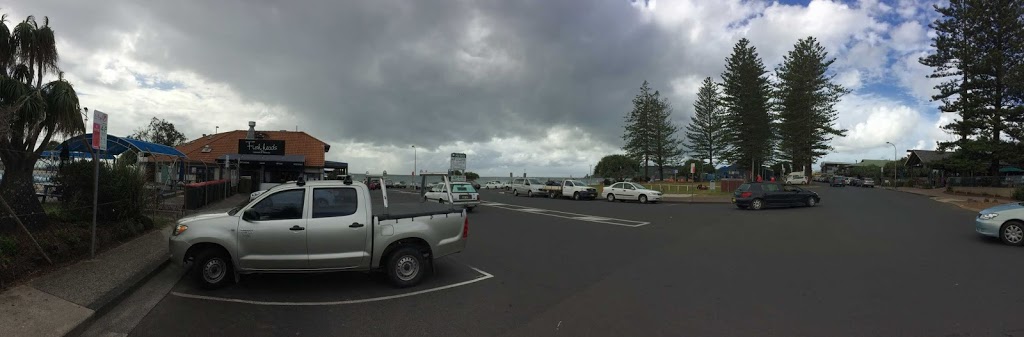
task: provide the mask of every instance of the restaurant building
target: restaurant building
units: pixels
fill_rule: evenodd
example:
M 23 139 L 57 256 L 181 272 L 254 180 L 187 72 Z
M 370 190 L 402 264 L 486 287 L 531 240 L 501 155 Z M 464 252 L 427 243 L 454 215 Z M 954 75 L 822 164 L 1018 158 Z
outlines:
M 231 179 L 234 183 L 238 179 L 248 177 L 255 183 L 263 183 L 277 184 L 295 180 L 301 177 L 307 180 L 322 180 L 326 171 L 341 170 L 340 174 L 347 174 L 347 163 L 327 161 L 324 156 L 330 149 L 330 145 L 302 131 L 268 131 L 255 129 L 255 122 L 249 122 L 249 130 L 238 130 L 206 135 L 178 146 L 177 149 L 190 159 L 217 164 L 217 179 Z

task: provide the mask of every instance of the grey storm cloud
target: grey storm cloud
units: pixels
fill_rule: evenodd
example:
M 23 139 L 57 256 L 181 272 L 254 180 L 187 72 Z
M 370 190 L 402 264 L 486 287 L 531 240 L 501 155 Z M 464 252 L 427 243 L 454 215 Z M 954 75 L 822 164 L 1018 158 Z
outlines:
M 134 49 L 138 58 L 163 69 L 191 71 L 209 80 L 228 84 L 247 100 L 283 107 L 284 111 L 274 111 L 327 142 L 355 141 L 381 145 L 419 144 L 430 148 L 460 140 L 470 142 L 515 136 L 534 138 L 544 136 L 546 126 L 575 125 L 616 148 L 620 141 L 622 118 L 642 81 L 650 81 L 655 88 L 667 93 L 671 78 L 696 72 L 718 73 L 723 59 L 705 57 L 680 45 L 677 38 L 641 17 L 640 11 L 625 0 L 591 1 L 511 1 L 501 0 L 465 1 L 232 1 L 74 2 L 33 0 L 18 12 L 50 16 L 59 36 L 93 49 L 120 42 L 111 33 L 141 31 Z M 692 108 L 676 103 L 676 119 L 683 122 Z

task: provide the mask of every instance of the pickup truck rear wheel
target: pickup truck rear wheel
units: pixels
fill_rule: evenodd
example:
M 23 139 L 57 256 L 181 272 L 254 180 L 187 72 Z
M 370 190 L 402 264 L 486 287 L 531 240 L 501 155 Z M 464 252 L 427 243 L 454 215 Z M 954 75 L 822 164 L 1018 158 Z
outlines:
M 392 284 L 397 287 L 402 288 L 414 286 L 421 282 L 427 269 L 425 268 L 427 263 L 424 258 L 422 253 L 414 247 L 405 246 L 396 250 L 389 256 L 386 273 Z
M 205 289 L 215 289 L 223 287 L 234 281 L 234 274 L 232 263 L 230 257 L 220 249 L 207 249 L 196 255 L 193 274 L 199 286 Z

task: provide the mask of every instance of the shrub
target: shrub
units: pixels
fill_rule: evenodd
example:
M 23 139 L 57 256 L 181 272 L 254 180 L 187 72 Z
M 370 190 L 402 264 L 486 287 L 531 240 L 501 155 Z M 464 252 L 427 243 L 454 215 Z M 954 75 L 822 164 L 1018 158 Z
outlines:
M 13 237 L 6 236 L 0 235 L 0 257 L 7 256 L 13 256 L 17 249 L 17 240 Z
M 147 193 L 143 176 L 139 173 L 137 167 L 133 165 L 114 165 L 100 164 L 99 204 L 97 215 L 98 220 L 107 221 L 114 221 L 133 220 L 139 217 L 152 198 Z M 85 219 L 91 217 L 93 198 L 94 166 L 90 161 L 78 161 L 65 164 L 60 170 L 56 178 L 56 183 L 62 187 L 62 217 Z
M 1013 197 L 1014 199 L 1020 201 L 1024 201 L 1024 187 L 1018 187 L 1014 190 Z

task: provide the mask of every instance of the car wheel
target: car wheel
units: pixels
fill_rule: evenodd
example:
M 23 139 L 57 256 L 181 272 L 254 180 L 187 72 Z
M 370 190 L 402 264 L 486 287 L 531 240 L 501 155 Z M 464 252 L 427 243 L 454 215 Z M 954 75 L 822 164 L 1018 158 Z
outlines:
M 578 201 L 579 199 L 580 201 L 580 196 L 579 192 L 574 192 L 573 197 L 573 199 Z
M 389 255 L 386 271 L 389 279 L 393 285 L 400 288 L 404 288 L 414 286 L 420 282 L 423 278 L 426 270 L 428 270 L 427 263 L 422 254 L 417 248 L 407 246 L 398 249 Z
M 641 203 L 647 203 L 648 199 L 647 199 L 646 195 L 641 195 L 638 197 L 638 201 Z
M 999 236 L 1002 242 L 1009 245 L 1018 246 L 1024 244 L 1024 224 L 1017 221 L 1009 221 L 1001 227 Z
M 513 190 L 513 195 L 517 197 L 518 197 L 518 191 L 514 189 Z
M 215 289 L 223 287 L 233 282 L 234 278 L 232 262 L 229 256 L 220 249 L 208 249 L 201 252 L 196 256 L 193 274 L 200 287 L 207 289 Z
M 606 200 L 610 202 L 616 201 L 615 200 L 615 198 L 613 194 L 609 193 L 606 197 Z
M 753 199 L 750 205 L 750 209 L 755 210 L 760 210 L 764 207 L 764 203 L 762 199 Z
M 814 197 L 808 197 L 806 204 L 808 207 L 812 207 L 816 205 L 816 201 Z

